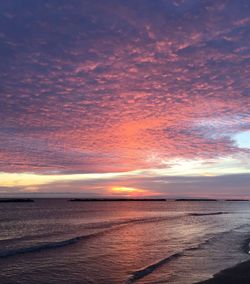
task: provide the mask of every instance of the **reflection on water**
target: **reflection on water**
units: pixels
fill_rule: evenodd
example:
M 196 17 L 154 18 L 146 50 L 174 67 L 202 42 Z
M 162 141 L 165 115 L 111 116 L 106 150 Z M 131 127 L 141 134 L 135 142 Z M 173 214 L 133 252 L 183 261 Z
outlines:
M 1 204 L 0 247 L 1 283 L 32 283 L 35 278 L 36 283 L 163 283 L 188 284 L 208 277 L 219 270 L 232 265 L 248 257 L 241 249 L 242 242 L 249 234 L 250 204 L 246 202 L 88 202 L 72 203 L 65 200 L 40 200 L 32 204 Z M 15 252 L 7 258 L 8 252 Z

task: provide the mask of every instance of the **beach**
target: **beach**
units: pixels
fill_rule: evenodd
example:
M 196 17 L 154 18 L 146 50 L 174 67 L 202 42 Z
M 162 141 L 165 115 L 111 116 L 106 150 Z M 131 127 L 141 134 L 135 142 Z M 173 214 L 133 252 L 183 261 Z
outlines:
M 205 281 L 199 282 L 195 284 L 233 284 L 237 283 L 242 284 L 249 284 L 250 282 L 250 261 L 246 261 L 235 266 L 236 267 L 229 268 L 218 273 L 214 275 L 214 277 Z
M 217 273 L 213 276 L 213 278 L 200 282 L 196 283 L 197 284 L 231 284 L 235 283 L 244 284 L 249 284 L 250 282 L 250 261 L 245 261 L 243 262 L 238 264 L 234 266 L 221 271 Z M 242 250 L 247 254 L 249 254 L 250 252 L 250 239 L 246 239 L 243 244 L 242 246 Z

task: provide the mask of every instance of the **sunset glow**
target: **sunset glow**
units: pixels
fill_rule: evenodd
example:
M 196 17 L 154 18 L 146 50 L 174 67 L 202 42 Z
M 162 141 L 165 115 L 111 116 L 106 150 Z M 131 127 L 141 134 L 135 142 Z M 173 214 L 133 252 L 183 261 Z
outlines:
M 248 1 L 186 1 L 182 0 L 132 1 L 75 1 L 60 0 L 60 10 L 55 2 L 46 0 L 37 2 L 0 1 L 1 24 L 0 31 L 0 80 L 1 84 L 0 107 L 0 196 L 18 196 L 32 193 L 36 196 L 75 195 L 99 197 L 108 195 L 161 196 L 174 197 L 178 196 L 237 197 L 249 197 L 250 169 L 250 71 L 249 67 L 250 49 L 249 27 L 250 23 Z
M 140 189 L 129 187 L 128 187 L 115 186 L 111 188 L 112 192 L 115 193 L 126 195 L 138 195 L 138 196 L 142 195 L 145 191 Z

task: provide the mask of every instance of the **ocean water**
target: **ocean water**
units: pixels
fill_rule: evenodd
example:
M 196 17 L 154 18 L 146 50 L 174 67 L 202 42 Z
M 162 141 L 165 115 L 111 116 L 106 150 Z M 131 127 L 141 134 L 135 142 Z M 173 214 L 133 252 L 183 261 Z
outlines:
M 189 284 L 206 279 L 221 270 L 246 260 L 250 258 L 243 245 L 250 236 L 250 202 L 178 202 L 174 201 L 158 202 L 71 202 L 65 199 L 38 199 L 33 203 L 0 203 L 0 284 L 19 283 L 25 284 L 36 283 L 60 284 L 65 283 L 100 283 L 104 284 L 121 283 L 156 283 Z

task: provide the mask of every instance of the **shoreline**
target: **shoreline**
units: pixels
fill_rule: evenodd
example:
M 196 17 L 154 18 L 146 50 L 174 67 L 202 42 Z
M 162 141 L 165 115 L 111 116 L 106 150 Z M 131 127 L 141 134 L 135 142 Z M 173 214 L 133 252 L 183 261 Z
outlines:
M 241 262 L 232 267 L 228 268 L 217 273 L 211 278 L 204 281 L 193 283 L 196 284 L 233 284 L 237 283 L 242 284 L 249 284 L 250 282 L 250 259 L 243 262 Z M 250 239 L 247 239 L 244 243 L 242 247 L 244 251 L 248 254 L 250 254 Z
M 247 261 L 240 263 L 233 267 L 223 270 L 216 274 L 211 278 L 207 280 L 195 283 L 196 284 L 233 284 L 237 283 L 242 284 L 249 284 L 250 282 L 250 260 L 247 260 Z

